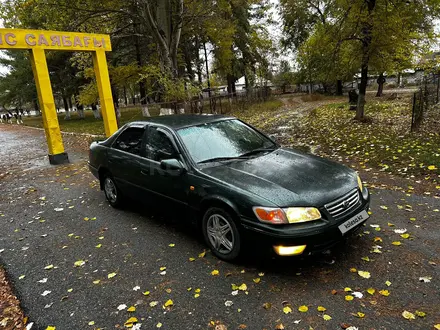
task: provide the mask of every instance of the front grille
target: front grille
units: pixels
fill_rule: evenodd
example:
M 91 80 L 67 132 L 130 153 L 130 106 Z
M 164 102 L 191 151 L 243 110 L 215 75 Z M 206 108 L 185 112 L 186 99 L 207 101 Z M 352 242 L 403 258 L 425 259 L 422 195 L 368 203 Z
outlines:
M 354 189 L 347 194 L 340 198 L 330 203 L 325 205 L 325 208 L 333 218 L 338 218 L 348 213 L 355 208 L 360 205 L 360 198 L 359 194 L 358 189 Z

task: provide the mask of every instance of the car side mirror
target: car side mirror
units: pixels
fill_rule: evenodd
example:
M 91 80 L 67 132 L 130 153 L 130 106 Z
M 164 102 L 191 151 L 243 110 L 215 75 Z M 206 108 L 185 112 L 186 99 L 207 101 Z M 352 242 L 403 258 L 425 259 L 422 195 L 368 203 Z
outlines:
M 183 165 L 178 159 L 173 158 L 171 159 L 166 159 L 161 161 L 160 164 L 160 168 L 164 170 L 168 173 L 172 175 L 179 175 L 184 174 L 186 170 Z

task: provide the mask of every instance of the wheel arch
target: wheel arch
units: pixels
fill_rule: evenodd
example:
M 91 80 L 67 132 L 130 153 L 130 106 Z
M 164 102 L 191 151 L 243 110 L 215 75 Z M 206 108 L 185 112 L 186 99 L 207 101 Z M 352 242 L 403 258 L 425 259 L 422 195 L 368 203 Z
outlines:
M 208 209 L 212 207 L 216 207 L 221 208 L 230 213 L 230 214 L 235 221 L 237 226 L 239 225 L 238 220 L 240 214 L 235 204 L 226 198 L 219 196 L 212 196 L 205 198 L 201 201 L 200 206 L 198 220 L 198 226 L 201 227 L 202 222 L 204 215 Z
M 111 172 L 106 168 L 107 167 L 101 166 L 98 171 L 99 178 L 100 184 L 100 189 L 103 190 L 104 190 L 104 184 L 103 180 L 106 173 L 107 174 Z

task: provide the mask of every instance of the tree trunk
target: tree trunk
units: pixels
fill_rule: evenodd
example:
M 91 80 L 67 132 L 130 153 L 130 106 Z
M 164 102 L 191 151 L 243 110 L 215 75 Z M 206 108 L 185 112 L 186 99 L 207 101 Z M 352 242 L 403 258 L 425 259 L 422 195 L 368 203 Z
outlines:
M 383 90 L 385 79 L 383 73 L 380 73 L 380 74 L 377 80 L 378 86 L 378 90 L 376 96 L 377 97 L 381 97 L 383 94 Z
M 235 78 L 233 75 L 229 74 L 227 76 L 227 85 L 228 83 L 227 89 L 228 93 L 230 96 L 234 96 L 236 95 Z
M 401 87 L 401 72 L 398 72 L 397 77 L 397 86 L 400 87 Z
M 128 99 L 127 94 L 126 87 L 124 84 L 123 89 L 124 98 L 125 106 L 128 106 Z
M 362 51 L 361 74 L 361 83 L 359 89 L 359 95 L 357 108 L 356 113 L 356 119 L 361 121 L 364 117 L 364 110 L 366 90 L 367 85 L 368 81 L 368 70 L 371 41 L 372 39 L 372 28 L 370 17 L 374 9 L 377 0 L 366 0 L 368 8 L 368 17 L 363 24 L 361 34 L 362 32 Z
M 68 120 L 70 119 L 70 112 L 68 98 L 65 96 L 61 97 L 63 98 L 64 107 L 65 111 L 65 119 Z
M 337 80 L 337 88 L 336 95 L 341 96 L 343 95 L 343 87 L 342 80 Z

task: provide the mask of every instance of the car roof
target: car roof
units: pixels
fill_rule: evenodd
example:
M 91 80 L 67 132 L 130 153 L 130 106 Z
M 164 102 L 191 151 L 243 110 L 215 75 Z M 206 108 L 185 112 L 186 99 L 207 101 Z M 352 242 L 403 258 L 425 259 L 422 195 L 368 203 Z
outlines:
M 148 124 L 158 124 L 166 126 L 172 129 L 177 130 L 186 127 L 195 126 L 208 123 L 213 122 L 231 119 L 235 119 L 235 117 L 229 116 L 220 115 L 202 114 L 204 115 L 196 114 L 180 114 L 176 115 L 170 115 L 158 116 L 150 117 L 142 121 L 135 121 L 128 124 L 130 126 L 144 126 Z

